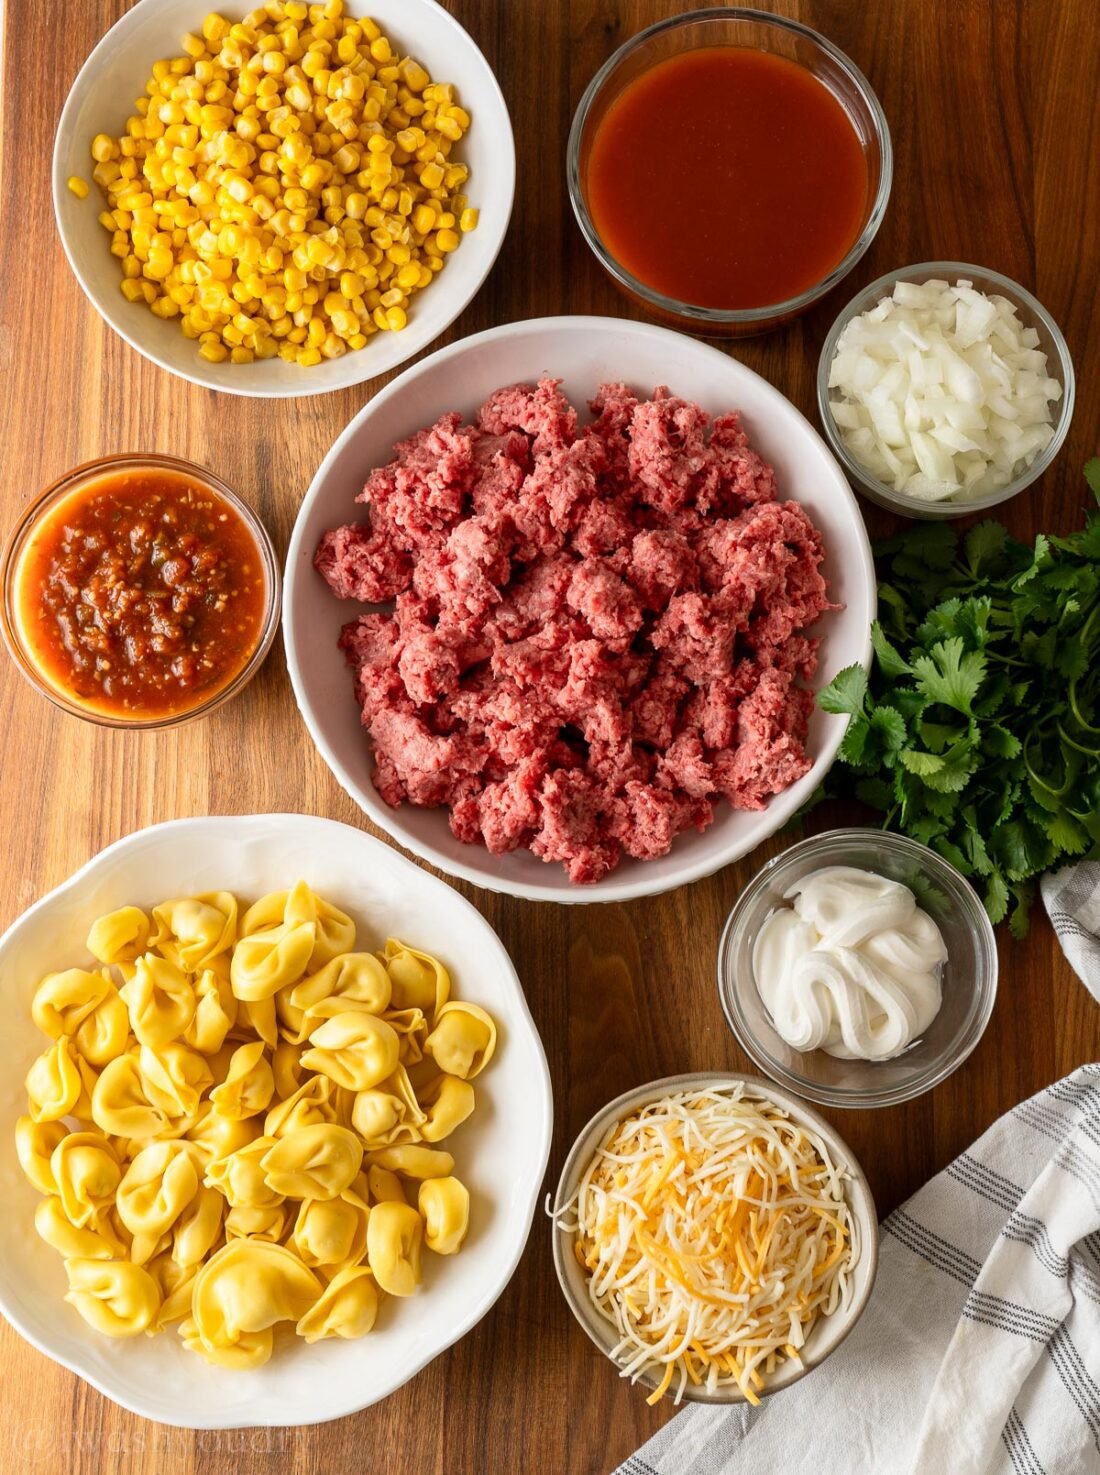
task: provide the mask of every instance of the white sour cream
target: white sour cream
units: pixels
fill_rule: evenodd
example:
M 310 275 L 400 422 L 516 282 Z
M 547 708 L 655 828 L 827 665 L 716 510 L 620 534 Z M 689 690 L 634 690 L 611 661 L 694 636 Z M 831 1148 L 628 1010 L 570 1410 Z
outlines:
M 795 905 L 770 912 L 759 932 L 752 956 L 757 989 L 779 1035 L 792 1047 L 804 1052 L 819 1048 L 839 1059 L 887 1060 L 903 1052 L 927 1029 L 941 1007 L 941 970 L 948 954 L 938 926 L 918 905 L 911 889 L 869 871 L 837 866 L 817 870 L 784 893 Z

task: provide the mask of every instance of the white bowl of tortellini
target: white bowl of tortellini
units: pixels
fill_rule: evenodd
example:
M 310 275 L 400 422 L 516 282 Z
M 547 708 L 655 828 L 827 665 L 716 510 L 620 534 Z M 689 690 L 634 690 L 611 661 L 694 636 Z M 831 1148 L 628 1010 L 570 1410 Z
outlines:
M 113 845 L 19 919 L 0 942 L 0 989 L 7 1032 L 6 1067 L 0 1085 L 0 1310 L 29 1341 L 127 1408 L 163 1423 L 205 1428 L 320 1422 L 356 1411 L 392 1392 L 475 1324 L 505 1288 L 525 1245 L 549 1151 L 553 1106 L 545 1056 L 508 954 L 488 924 L 452 889 L 358 829 L 303 815 L 180 820 L 141 831 Z

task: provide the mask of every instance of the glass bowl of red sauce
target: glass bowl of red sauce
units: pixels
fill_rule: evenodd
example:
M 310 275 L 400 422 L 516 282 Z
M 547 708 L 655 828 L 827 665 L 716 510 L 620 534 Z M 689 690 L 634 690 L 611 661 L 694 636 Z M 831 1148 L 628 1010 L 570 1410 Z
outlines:
M 280 571 L 269 536 L 256 514 L 213 473 L 173 457 L 131 454 L 96 460 L 67 473 L 28 504 L 3 553 L 0 625 L 10 653 L 28 682 L 66 712 L 107 727 L 163 729 L 205 716 L 239 692 L 259 668 L 274 639 L 280 610 Z
M 809 307 L 845 277 L 869 248 L 885 213 L 892 181 L 892 149 L 886 117 L 867 79 L 844 54 L 818 33 L 790 19 L 741 8 L 721 8 L 678 15 L 644 30 L 621 46 L 592 79 L 575 114 L 568 143 L 568 183 L 574 211 L 589 246 L 617 284 L 652 315 L 703 336 L 743 336 L 777 327 Z

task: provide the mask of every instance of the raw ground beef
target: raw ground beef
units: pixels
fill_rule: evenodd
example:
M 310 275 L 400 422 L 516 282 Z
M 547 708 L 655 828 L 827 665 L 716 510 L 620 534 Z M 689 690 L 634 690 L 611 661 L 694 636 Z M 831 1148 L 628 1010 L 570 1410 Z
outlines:
M 620 383 L 602 386 L 584 427 L 554 380 L 497 390 L 469 425 L 453 412 L 395 447 L 395 460 L 371 473 L 361 494 L 369 519 L 324 534 L 315 564 L 338 597 L 393 605 L 392 612 L 367 612 L 344 627 L 340 643 L 356 676 L 356 695 L 375 750 L 375 784 L 386 802 L 448 807 L 453 833 L 499 854 L 521 847 L 565 866 L 573 882 L 597 882 L 625 855 L 645 859 L 665 854 L 680 831 L 709 825 L 717 802 L 755 811 L 811 767 L 803 745 L 814 698 L 803 685 L 815 672 L 818 642 L 803 632 L 829 607 L 820 534 L 796 501 L 778 501 L 773 471 L 749 445 L 736 413 L 709 420 L 699 407 L 658 388 L 647 402 Z

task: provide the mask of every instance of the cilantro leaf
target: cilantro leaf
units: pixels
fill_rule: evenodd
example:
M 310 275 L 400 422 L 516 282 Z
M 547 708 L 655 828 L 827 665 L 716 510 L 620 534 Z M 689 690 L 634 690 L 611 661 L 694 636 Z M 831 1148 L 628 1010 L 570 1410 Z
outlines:
M 1061 810 L 1048 821 L 1045 827 L 1046 834 L 1052 845 L 1072 856 L 1079 855 L 1089 848 L 1089 835 L 1066 810 Z
M 892 754 L 899 752 L 904 746 L 907 736 L 906 724 L 900 712 L 890 704 L 880 704 L 872 713 L 870 723 L 873 730 L 878 734 L 884 752 Z
M 985 907 L 991 921 L 995 925 L 1004 919 L 1007 914 L 1010 894 L 1008 886 L 999 871 L 994 871 L 989 878 L 984 900 Z
M 817 700 L 820 707 L 827 712 L 839 714 L 862 715 L 868 688 L 868 674 L 861 665 L 852 665 L 840 671 L 829 684 L 818 693 Z
M 947 827 L 946 822 L 929 813 L 924 813 L 909 823 L 909 834 L 922 843 L 930 845 L 945 834 Z
M 932 646 L 928 654 L 916 657 L 912 663 L 918 687 L 930 701 L 942 703 L 969 716 L 986 670 L 986 657 L 978 651 L 966 652 L 961 637 L 956 636 Z
M 991 854 L 1011 881 L 1024 879 L 1046 868 L 1052 856 L 1052 848 L 1045 835 L 1026 819 L 1010 820 L 997 827 L 990 837 L 989 847 Z
M 993 866 L 984 840 L 979 830 L 976 813 L 973 806 L 967 806 L 961 814 L 966 825 L 962 833 L 962 843 L 972 870 L 979 875 L 987 875 L 991 873 Z
M 997 802 L 993 807 L 988 821 L 991 831 L 1009 819 L 1015 810 L 1020 798 L 1021 786 L 1017 783 L 1008 783 L 995 792 L 994 796 Z
M 1055 656 L 1055 665 L 1060 674 L 1068 680 L 1076 679 L 1085 675 L 1090 668 L 1090 658 L 1088 650 L 1081 641 L 1071 641 L 1061 645 Z
M 1100 517 L 1090 513 L 1087 517 L 1084 529 L 1068 539 L 1051 539 L 1053 545 L 1080 558 L 1084 558 L 1094 562 L 1100 559 Z
M 1100 810 L 1096 810 L 1089 813 L 1078 816 L 1095 847 L 1100 845 Z M 1096 858 L 1094 854 L 1091 858 Z
M 902 715 L 904 720 L 911 725 L 917 723 L 928 704 L 927 698 L 920 692 L 907 686 L 897 685 L 890 691 L 890 699 L 892 703 Z
M 924 522 L 909 528 L 894 537 L 875 545 L 876 558 L 891 559 L 897 576 L 920 579 L 929 570 L 945 571 L 951 567 L 956 555 L 956 536 L 948 522 Z
M 863 764 L 868 738 L 871 732 L 870 720 L 861 714 L 851 718 L 837 751 L 837 755 L 840 760 L 857 767 Z
M 933 753 L 939 754 L 965 734 L 965 729 L 955 725 L 934 723 L 922 720 L 919 725 L 920 736 L 926 747 Z
M 892 677 L 911 674 L 912 668 L 886 636 L 878 620 L 872 622 L 871 631 L 872 642 L 879 669 L 886 675 Z
M 905 639 L 909 624 L 910 608 L 909 603 L 903 594 L 889 584 L 880 581 L 878 587 L 878 600 L 880 616 L 880 623 L 900 639 Z
M 1009 924 L 1013 937 L 1020 941 L 1027 936 L 1030 925 L 1029 915 L 1035 889 L 1032 882 L 1015 883 L 1011 888 L 1015 904 L 1010 915 Z
M 967 739 L 952 745 L 942 757 L 942 767 L 926 776 L 924 780 L 928 787 L 940 793 L 957 793 L 966 788 L 977 762 L 977 756 L 973 744 Z
M 985 752 L 997 757 L 1010 759 L 1019 755 L 1024 748 L 1018 737 L 1001 724 L 993 723 L 983 729 L 982 746 Z
M 950 598 L 931 609 L 924 620 L 916 630 L 914 640 L 919 645 L 929 647 L 937 641 L 957 633 L 957 622 L 961 601 L 957 598 Z
M 1051 665 L 1054 659 L 1056 644 L 1056 632 L 1052 629 L 1047 629 L 1041 636 L 1032 631 L 1026 632 L 1021 641 L 1021 653 L 1030 664 L 1046 667 Z
M 991 569 L 995 569 L 1000 565 L 1008 539 L 1007 529 L 995 521 L 987 520 L 970 529 L 964 540 L 964 548 L 968 567 L 972 576 L 976 578 Z
M 926 777 L 941 770 L 944 766 L 945 760 L 940 756 L 934 754 L 911 749 L 906 749 L 899 755 L 901 763 L 908 771 L 921 777 Z
M 1017 706 L 1022 701 L 1027 689 L 1026 684 L 1013 684 L 1002 670 L 988 673 L 982 688 L 979 699 L 974 703 L 974 715 L 981 718 L 992 717 L 1007 701 Z
M 927 788 L 922 796 L 925 808 L 931 813 L 945 820 L 954 820 L 958 804 L 957 796 L 948 792 L 941 793 Z
M 883 812 L 887 811 L 893 806 L 894 795 L 892 785 L 883 778 L 862 778 L 856 785 L 855 790 L 856 797 L 863 803 Z
M 1038 576 L 1048 560 L 1051 552 L 1051 543 L 1045 534 L 1039 534 L 1035 540 L 1031 562 L 1012 579 L 1012 588 L 1018 591 Z
M 945 837 L 941 836 L 934 841 L 934 848 L 951 864 L 964 875 L 970 875 L 971 868 L 968 858 L 958 846 Z
M 908 881 L 920 907 L 933 913 L 942 913 L 949 905 L 949 900 L 943 889 L 922 873 L 916 873 Z
M 989 626 L 992 614 L 992 599 L 988 597 L 968 599 L 960 604 L 956 621 L 956 628 L 971 649 L 981 649 L 986 645 L 989 638 Z
M 1098 503 L 1100 503 L 1100 457 L 1094 457 L 1085 463 L 1084 472 L 1085 480 L 1095 496 Z

